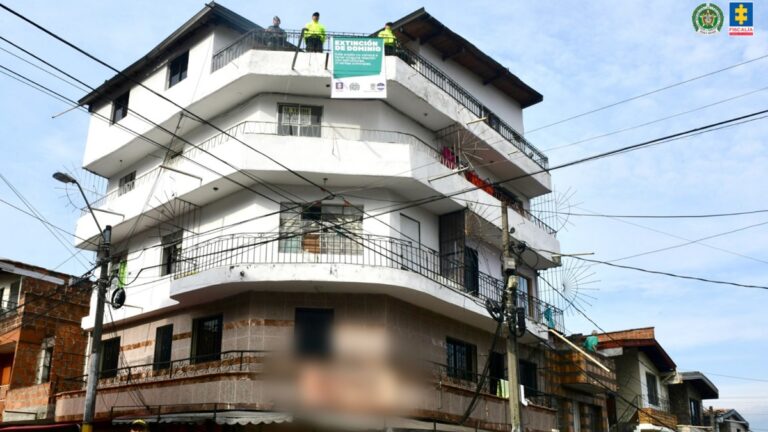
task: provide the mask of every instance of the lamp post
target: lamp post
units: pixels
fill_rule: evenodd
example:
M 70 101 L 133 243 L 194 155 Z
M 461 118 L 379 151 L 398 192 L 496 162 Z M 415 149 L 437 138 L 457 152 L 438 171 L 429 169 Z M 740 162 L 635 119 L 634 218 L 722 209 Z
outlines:
M 107 225 L 103 230 L 100 225 L 86 196 L 81 186 L 76 179 L 65 173 L 57 172 L 52 175 L 56 180 L 66 184 L 75 184 L 78 188 L 97 227 L 101 234 L 101 238 L 97 255 L 97 262 L 100 266 L 100 274 L 97 284 L 97 296 L 94 327 L 92 332 L 91 349 L 89 358 L 83 419 L 81 432 L 92 432 L 96 401 L 96 393 L 99 375 L 100 351 L 103 326 L 104 305 L 106 301 L 106 292 L 110 260 L 111 226 Z

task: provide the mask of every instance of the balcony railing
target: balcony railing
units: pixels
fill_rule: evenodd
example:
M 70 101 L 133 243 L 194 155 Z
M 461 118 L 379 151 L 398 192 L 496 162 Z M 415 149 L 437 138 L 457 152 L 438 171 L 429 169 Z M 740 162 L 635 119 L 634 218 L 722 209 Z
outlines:
M 436 251 L 408 241 L 387 237 L 361 234 L 326 232 L 302 234 L 254 233 L 241 233 L 216 237 L 188 247 L 183 247 L 174 270 L 174 279 L 180 279 L 208 269 L 248 264 L 349 264 L 389 268 L 414 272 L 444 286 L 462 291 L 482 299 L 500 301 L 504 286 L 503 281 L 492 276 L 450 261 Z M 525 306 L 531 320 L 553 328 L 563 330 L 563 316 L 561 310 L 534 297 L 521 294 L 518 303 Z
M 129 183 L 111 191 L 90 203 L 93 208 L 102 208 L 107 206 L 121 196 L 128 194 L 149 184 L 159 177 L 162 167 L 157 167 L 139 176 Z M 81 208 L 81 216 L 86 216 L 89 212 L 87 207 Z
M 445 92 L 476 116 L 485 120 L 486 124 L 512 145 L 544 169 L 548 169 L 548 158 L 541 151 L 526 140 L 523 136 L 484 105 L 468 91 L 430 62 L 421 56 L 404 48 L 398 48 L 397 56 L 427 79 Z M 212 61 L 212 72 L 221 68 L 251 49 L 268 50 L 299 51 L 301 46 L 301 31 L 290 30 L 280 35 L 259 29 L 245 34 L 239 39 L 213 56 Z M 327 32 L 324 49 L 329 51 L 334 37 L 369 37 L 369 35 L 358 33 Z
M 240 350 L 238 351 L 225 351 L 217 354 L 186 358 L 160 363 L 151 363 L 125 366 L 119 368 L 100 371 L 99 387 L 110 387 L 129 384 L 140 384 L 150 382 L 215 374 L 242 372 L 262 372 L 262 366 L 268 351 Z M 87 376 L 79 376 L 70 378 L 61 378 L 73 388 L 83 390 Z

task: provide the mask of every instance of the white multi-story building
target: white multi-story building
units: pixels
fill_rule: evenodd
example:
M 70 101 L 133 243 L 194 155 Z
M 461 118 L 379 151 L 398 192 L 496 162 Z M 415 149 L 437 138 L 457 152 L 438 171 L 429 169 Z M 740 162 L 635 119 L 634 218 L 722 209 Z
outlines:
M 116 285 L 127 291 L 127 306 L 107 312 L 96 419 L 119 422 L 139 416 L 151 421 L 269 423 L 308 421 L 299 408 L 322 408 L 324 412 L 387 413 L 395 429 L 440 428 L 461 418 L 474 392 L 478 375 L 488 360 L 492 372 L 466 425 L 482 429 L 503 429 L 508 422 L 506 402 L 497 388 L 504 372 L 503 342 L 489 355 L 495 324 L 486 310 L 486 300 L 499 301 L 502 289 L 500 211 L 507 211 L 516 253 L 520 255 L 518 303 L 526 308 L 527 328 L 519 352 L 533 365 L 532 380 L 544 381 L 536 372 L 536 345 L 547 338 L 548 327 L 562 327 L 562 311 L 540 300 L 536 271 L 556 266 L 559 247 L 554 231 L 530 212 L 530 200 L 552 192 L 546 157 L 523 138 L 523 109 L 542 100 L 542 96 L 494 60 L 422 9 L 397 21 L 393 27 L 404 49 L 385 59 L 388 98 L 372 100 L 330 99 L 329 53 L 305 53 L 298 31 L 277 36 L 219 5 L 210 4 L 145 56 L 80 101 L 92 112 L 83 168 L 108 179 L 108 191 L 94 206 L 102 225 L 111 225 Z M 292 392 L 267 391 L 270 360 L 372 355 L 377 359 L 406 358 L 426 366 L 427 374 L 379 373 L 367 383 L 327 370 L 294 374 Z M 75 419 L 82 413 L 83 391 L 58 395 L 56 413 L 59 420 Z M 96 241 L 99 235 L 90 215 L 84 213 L 77 223 L 76 235 Z M 93 314 L 82 323 L 89 330 L 94 322 Z M 325 49 L 338 33 L 328 32 Z

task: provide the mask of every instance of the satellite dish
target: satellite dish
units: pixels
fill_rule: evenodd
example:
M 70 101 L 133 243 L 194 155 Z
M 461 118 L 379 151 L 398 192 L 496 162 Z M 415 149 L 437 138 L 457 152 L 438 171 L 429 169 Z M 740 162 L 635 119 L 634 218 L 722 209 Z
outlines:
M 111 305 L 113 309 L 117 310 L 124 306 L 126 299 L 126 293 L 123 287 L 119 287 L 112 292 L 111 299 Z
M 539 285 L 540 293 L 545 296 L 544 300 L 553 304 L 562 310 L 578 313 L 576 309 L 583 309 L 588 306 L 593 306 L 589 301 L 596 298 L 586 291 L 595 291 L 599 289 L 588 286 L 597 282 L 594 278 L 595 274 L 591 269 L 592 265 L 580 260 L 564 256 L 561 260 L 561 266 L 549 269 L 540 273 L 542 280 Z

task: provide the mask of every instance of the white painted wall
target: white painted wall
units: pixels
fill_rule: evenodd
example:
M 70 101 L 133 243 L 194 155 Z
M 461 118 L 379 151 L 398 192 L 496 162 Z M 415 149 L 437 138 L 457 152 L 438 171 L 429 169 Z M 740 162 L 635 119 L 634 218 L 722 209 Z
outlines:
M 484 86 L 481 78 L 463 66 L 452 60 L 443 61 L 440 52 L 428 45 L 420 45 L 416 43 L 410 43 L 409 48 L 415 48 L 415 51 L 440 69 L 470 93 L 499 117 L 523 135 L 523 111 L 519 103 L 491 84 Z

